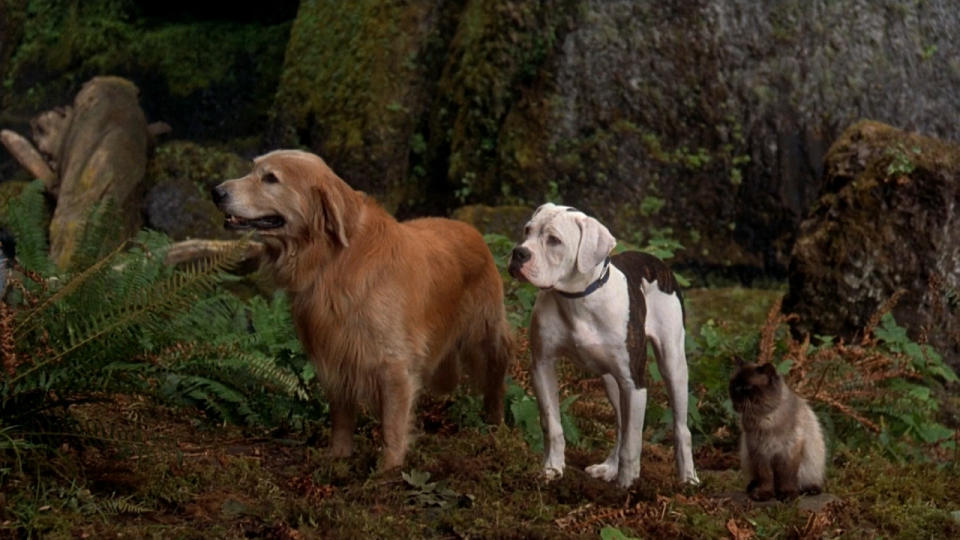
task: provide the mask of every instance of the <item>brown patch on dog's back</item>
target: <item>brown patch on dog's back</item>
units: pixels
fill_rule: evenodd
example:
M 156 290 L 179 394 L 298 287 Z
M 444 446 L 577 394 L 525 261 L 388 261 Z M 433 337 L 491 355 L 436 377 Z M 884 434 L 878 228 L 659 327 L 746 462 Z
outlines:
M 666 294 L 676 293 L 683 309 L 683 304 L 679 287 L 671 270 L 658 258 L 650 254 L 628 250 L 611 257 L 611 264 L 623 272 L 627 280 L 629 303 L 629 313 L 627 347 L 630 358 L 631 373 L 637 388 L 645 387 L 645 369 L 647 358 L 646 336 L 645 332 L 646 304 L 642 289 L 643 279 L 651 283 L 656 281 L 658 288 Z

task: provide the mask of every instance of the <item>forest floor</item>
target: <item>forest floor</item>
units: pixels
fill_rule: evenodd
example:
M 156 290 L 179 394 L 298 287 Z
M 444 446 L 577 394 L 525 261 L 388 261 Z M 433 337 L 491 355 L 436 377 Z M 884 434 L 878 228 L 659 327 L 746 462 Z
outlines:
M 212 423 L 197 411 L 171 408 L 129 396 L 77 407 L 74 416 L 104 432 L 104 442 L 65 443 L 43 463 L 25 464 L 22 472 L 9 472 L 6 492 L 0 495 L 1 514 L 11 518 L 0 524 L 0 535 L 57 538 L 627 538 L 960 538 L 960 466 L 953 462 L 906 463 L 871 452 L 843 451 L 830 456 L 826 496 L 755 505 L 742 495 L 745 482 L 739 470 L 734 429 L 696 446 L 694 458 L 702 484 L 693 488 L 676 482 L 670 435 L 643 447 L 641 477 L 629 491 L 585 475 L 583 467 L 603 460 L 613 440 L 613 414 L 597 379 L 571 369 L 562 369 L 563 393 L 580 395 L 569 409 L 581 430 L 579 445 L 568 445 L 565 477 L 548 483 L 540 475 L 541 455 L 531 449 L 517 426 L 483 427 L 460 421 L 465 396 L 421 399 L 418 434 L 401 471 L 377 473 L 379 430 L 375 420 L 363 420 L 355 438 L 356 452 L 350 459 L 334 460 L 323 455 L 329 428 L 321 424 L 306 433 L 266 434 Z M 689 290 L 688 300 L 691 329 L 709 318 L 739 316 L 737 323 L 757 329 L 777 292 L 752 294 L 742 289 Z M 528 354 L 524 351 L 511 376 L 526 389 Z

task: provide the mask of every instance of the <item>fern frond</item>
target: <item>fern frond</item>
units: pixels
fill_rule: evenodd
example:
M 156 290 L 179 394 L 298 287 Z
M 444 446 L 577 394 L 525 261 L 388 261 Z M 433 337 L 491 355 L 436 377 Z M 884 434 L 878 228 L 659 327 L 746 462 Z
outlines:
M 308 390 L 296 373 L 278 364 L 275 359 L 255 352 L 246 352 L 232 348 L 227 350 L 211 351 L 213 355 L 200 354 L 180 361 L 169 367 L 177 372 L 207 375 L 228 371 L 237 374 L 232 379 L 267 388 L 273 393 L 277 393 L 302 400 L 309 400 Z
M 8 381 L 12 385 L 41 369 L 56 364 L 85 346 L 98 342 L 107 336 L 118 334 L 122 337 L 134 337 L 133 332 L 161 327 L 169 318 L 168 313 L 186 309 L 202 294 L 211 292 L 219 281 L 222 272 L 238 262 L 241 254 L 241 248 L 220 253 L 211 258 L 195 262 L 175 271 L 146 289 L 130 291 L 130 297 L 121 301 L 119 306 L 88 315 L 80 314 L 74 319 L 68 318 L 60 323 L 65 331 L 58 336 L 50 335 L 55 341 L 53 350 L 28 368 L 18 373 Z M 102 269 L 109 257 L 94 265 Z M 162 257 L 151 264 L 162 265 Z M 110 272 L 123 272 L 128 269 L 124 268 Z M 149 264 L 148 260 L 141 260 L 139 264 Z M 97 270 L 92 270 L 90 275 L 98 275 Z M 136 324 L 142 328 L 134 330 Z M 52 304 L 44 303 L 44 307 Z
M 47 233 L 47 225 L 50 219 L 50 213 L 45 199 L 43 184 L 39 180 L 35 180 L 25 187 L 20 195 L 7 202 L 7 225 L 17 241 L 17 257 L 20 263 L 25 269 L 45 275 L 49 275 L 55 272 L 55 268 L 49 257 L 49 245 Z
M 34 327 L 32 326 L 24 327 L 33 319 L 70 294 L 96 274 L 114 258 L 123 249 L 124 245 L 123 243 L 112 252 L 103 258 L 98 262 L 90 266 L 79 274 L 73 277 L 62 287 L 53 294 L 48 297 L 40 304 L 34 308 L 27 311 L 26 315 L 17 323 L 13 330 L 15 335 L 30 332 Z
M 132 496 L 117 497 L 111 496 L 111 498 L 98 502 L 98 506 L 101 511 L 106 514 L 142 514 L 156 511 L 152 507 L 134 502 Z

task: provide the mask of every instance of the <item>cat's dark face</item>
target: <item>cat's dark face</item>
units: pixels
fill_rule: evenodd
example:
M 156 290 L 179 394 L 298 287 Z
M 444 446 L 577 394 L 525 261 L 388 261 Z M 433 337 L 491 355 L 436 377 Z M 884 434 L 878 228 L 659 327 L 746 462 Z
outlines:
M 729 390 L 734 409 L 738 412 L 743 412 L 746 404 L 752 409 L 775 407 L 779 399 L 782 380 L 771 363 L 760 364 L 749 363 L 741 366 L 732 376 L 729 385 Z

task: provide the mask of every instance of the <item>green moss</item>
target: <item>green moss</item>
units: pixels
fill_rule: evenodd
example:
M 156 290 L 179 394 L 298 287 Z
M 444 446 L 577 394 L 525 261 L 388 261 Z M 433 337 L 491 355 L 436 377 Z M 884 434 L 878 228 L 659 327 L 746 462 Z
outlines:
M 274 110 L 293 129 L 309 128 L 312 117 L 322 118 L 326 132 L 326 144 L 333 147 L 356 148 L 364 143 L 366 129 L 377 130 L 372 124 L 377 121 L 385 125 L 381 129 L 388 129 L 392 115 L 405 115 L 407 110 L 406 86 L 416 67 L 405 60 L 420 47 L 408 24 L 418 22 L 427 10 L 369 0 L 353 2 L 347 5 L 333 0 L 320 0 L 302 3 L 286 52 L 288 61 L 283 72 Z
M 131 54 L 138 58 L 144 68 L 155 71 L 163 75 L 169 92 L 172 96 L 185 97 L 199 91 L 223 84 L 237 84 L 234 74 L 239 62 L 253 62 L 253 70 L 266 81 L 275 81 L 279 79 L 280 65 L 277 60 L 283 57 L 284 44 L 289 31 L 288 23 L 265 27 L 230 23 L 210 22 L 206 23 L 169 25 L 146 33 L 131 48 Z M 261 101 L 267 101 L 273 98 L 273 85 L 264 85 L 258 88 L 248 89 L 261 93 Z
M 376 191 L 386 205 L 392 209 L 412 195 L 410 186 L 405 186 L 410 141 L 422 109 L 423 73 L 427 68 L 419 57 L 427 50 L 436 29 L 431 19 L 439 8 L 425 3 L 404 3 L 363 0 L 346 3 L 335 0 L 316 0 L 302 3 L 287 46 L 285 63 L 272 112 L 272 136 L 280 146 L 306 146 L 320 154 L 354 187 Z
M 172 141 L 159 146 L 148 164 L 145 181 L 150 185 L 174 179 L 185 178 L 195 183 L 205 192 L 215 185 L 226 179 L 243 176 L 250 170 L 252 162 L 228 151 L 207 147 L 188 141 Z
M 500 196 L 500 179 L 497 172 L 498 151 L 526 167 L 535 166 L 543 150 L 527 148 L 522 136 L 503 141 L 501 136 L 510 137 L 508 129 L 500 130 L 508 114 L 520 96 L 519 89 L 531 83 L 558 45 L 564 22 L 578 9 L 580 2 L 569 0 L 555 0 L 544 2 L 526 0 L 515 2 L 469 2 L 451 46 L 451 59 L 439 84 L 439 93 L 450 101 L 434 116 L 435 132 L 449 132 L 449 139 L 433 141 L 434 146 L 450 145 L 450 160 L 446 176 L 450 184 L 458 188 L 466 178 L 471 178 L 471 201 Z

